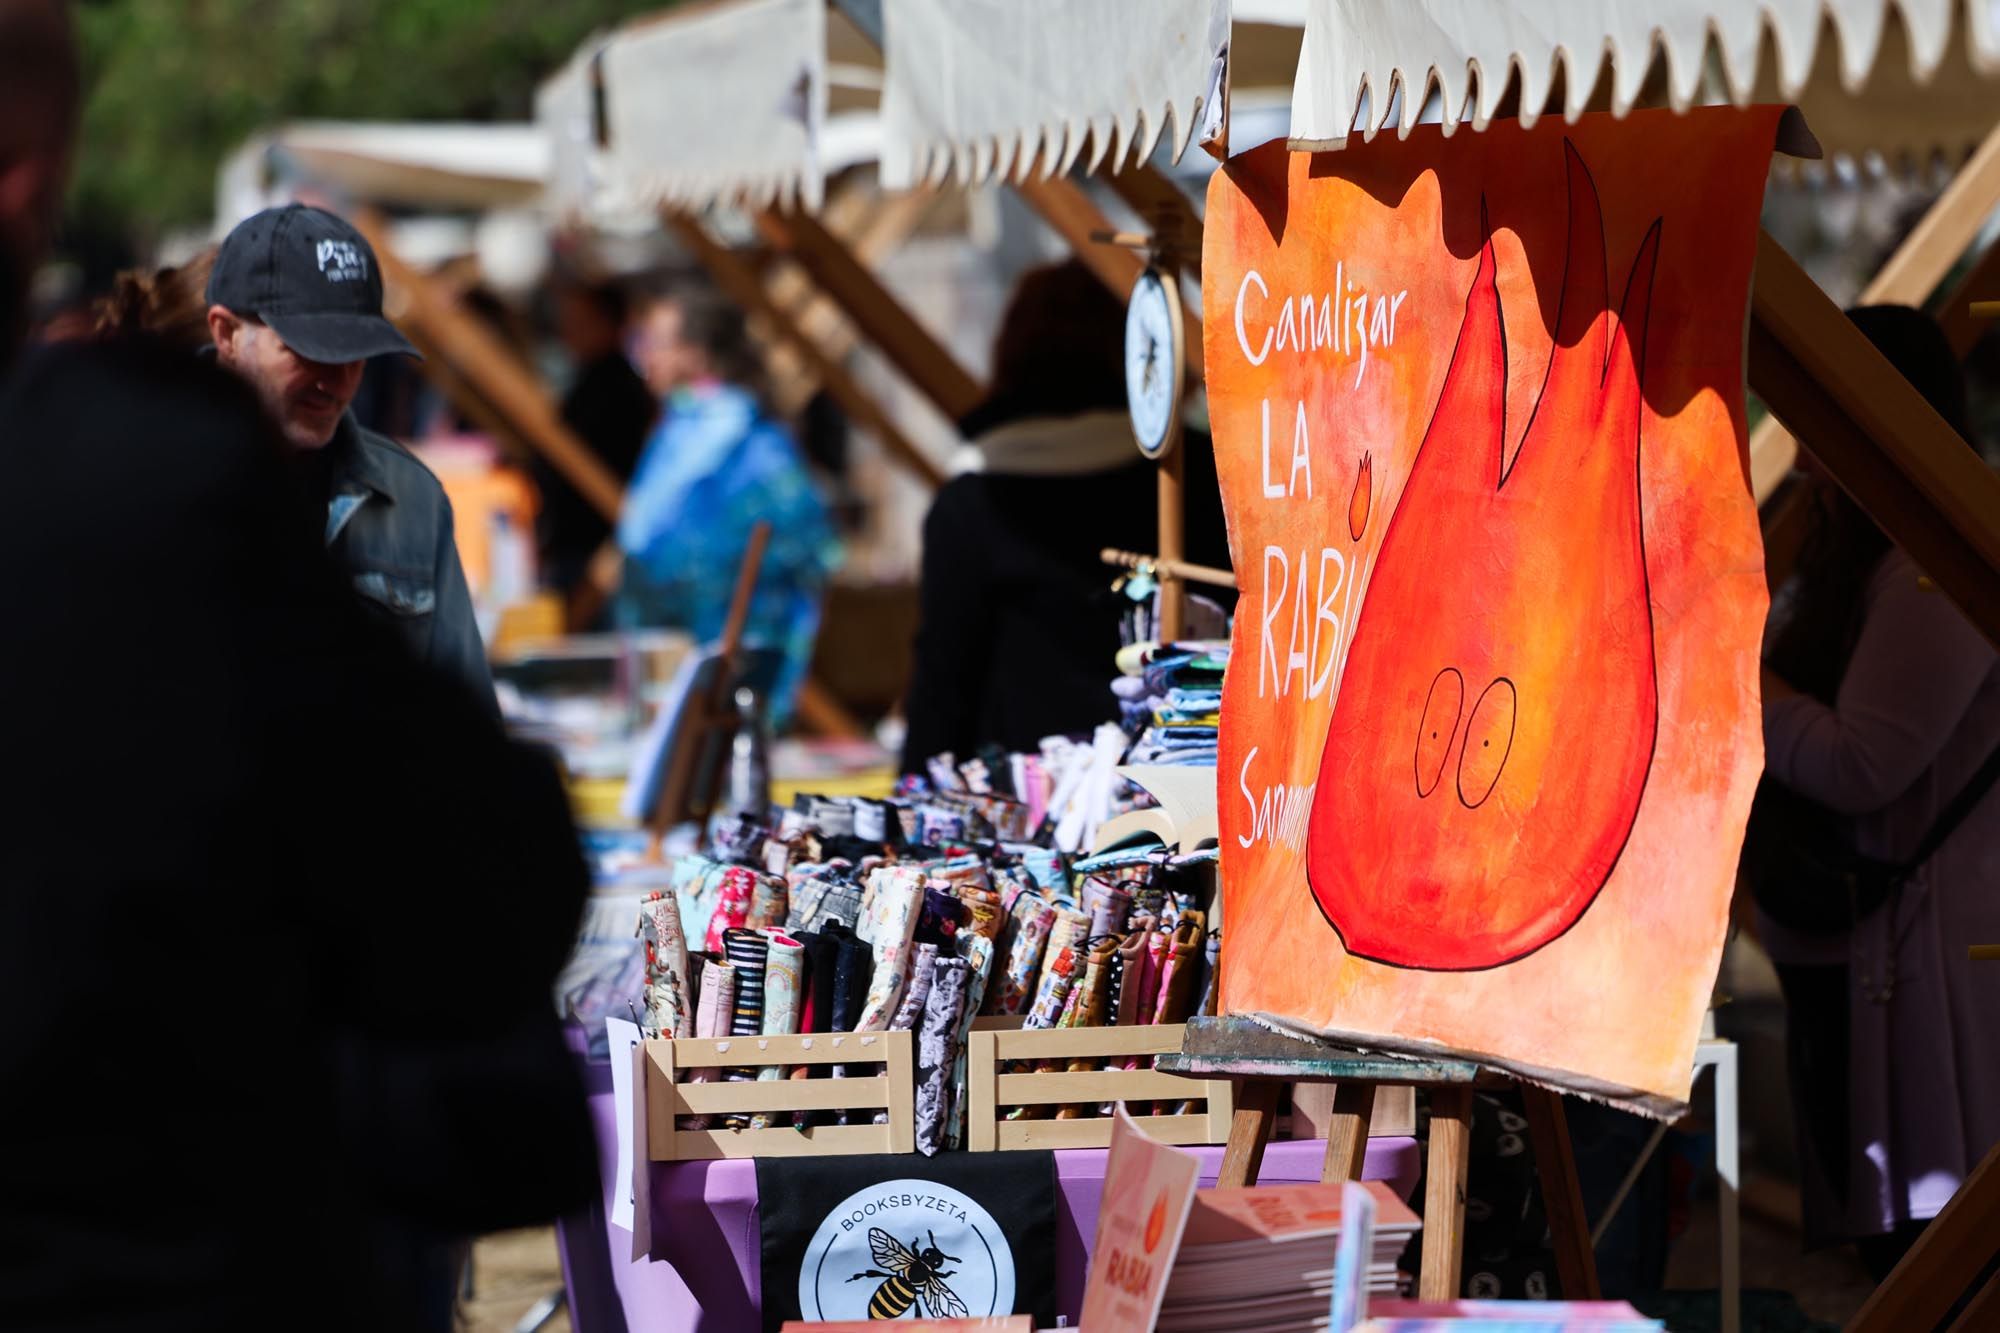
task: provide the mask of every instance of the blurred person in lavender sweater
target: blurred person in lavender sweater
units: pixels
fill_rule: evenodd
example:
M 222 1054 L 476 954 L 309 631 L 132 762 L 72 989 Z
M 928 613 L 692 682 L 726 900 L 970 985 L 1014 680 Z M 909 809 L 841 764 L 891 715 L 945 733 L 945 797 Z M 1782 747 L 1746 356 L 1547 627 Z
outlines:
M 1967 944 L 2000 940 L 2000 789 L 1987 792 L 1899 893 L 1842 934 L 1806 937 L 1760 915 L 1760 933 L 1784 984 L 1808 1243 L 1855 1242 L 1879 1279 L 1891 1268 L 2000 1137 L 2000 967 L 1969 962 Z M 1795 581 L 1778 599 L 1764 682 L 1767 773 L 1793 791 L 1853 819 L 1860 853 L 1893 863 L 1912 856 L 1942 812 L 2000 744 L 2000 655 L 1962 613 L 1830 478 L 1813 473 L 1814 524 Z M 1907 307 L 1853 309 L 1849 317 L 1960 435 L 1968 438 L 1965 387 L 1957 359 L 1934 320 Z

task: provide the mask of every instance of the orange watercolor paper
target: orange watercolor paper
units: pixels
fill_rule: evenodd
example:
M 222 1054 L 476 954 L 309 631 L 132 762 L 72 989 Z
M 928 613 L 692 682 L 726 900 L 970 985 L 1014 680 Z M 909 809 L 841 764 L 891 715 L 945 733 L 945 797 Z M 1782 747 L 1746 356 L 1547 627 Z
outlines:
M 1218 780 L 1226 919 L 1221 999 L 1226 1010 L 1388 1049 L 1468 1055 L 1549 1083 L 1665 1115 L 1686 1102 L 1695 1044 L 1720 957 L 1742 829 L 1762 759 L 1756 663 L 1767 606 L 1761 541 L 1747 476 L 1743 372 L 1745 316 L 1759 211 L 1779 110 L 1722 108 L 1504 125 L 1445 137 L 1434 125 L 1315 156 L 1271 144 L 1230 161 L 1209 186 L 1203 262 L 1207 396 L 1240 596 L 1222 714 Z

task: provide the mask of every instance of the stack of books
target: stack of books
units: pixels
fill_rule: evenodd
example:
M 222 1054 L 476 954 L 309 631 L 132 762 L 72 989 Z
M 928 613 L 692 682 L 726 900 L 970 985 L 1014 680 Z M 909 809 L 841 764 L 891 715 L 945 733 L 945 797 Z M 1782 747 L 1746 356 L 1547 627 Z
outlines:
M 1308 1330 L 1328 1327 L 1336 1248 L 1341 1226 L 1342 1184 L 1332 1183 L 1203 1190 L 1196 1195 L 1175 1264 L 1169 1276 L 1157 1328 L 1162 1333 L 1222 1333 L 1226 1330 Z M 1421 1220 L 1384 1185 L 1372 1181 L 1365 1186 L 1376 1202 L 1376 1223 L 1364 1288 L 1372 1296 L 1395 1296 L 1403 1286 L 1396 1262 Z

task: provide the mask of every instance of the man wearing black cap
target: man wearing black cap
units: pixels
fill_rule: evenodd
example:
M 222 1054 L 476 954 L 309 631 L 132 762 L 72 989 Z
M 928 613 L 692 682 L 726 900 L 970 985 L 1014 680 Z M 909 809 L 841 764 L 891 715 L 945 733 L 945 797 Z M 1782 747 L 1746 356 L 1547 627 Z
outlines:
M 417 657 L 456 677 L 491 706 L 491 680 L 468 589 L 454 544 L 452 511 L 441 485 L 430 471 L 393 440 L 360 427 L 348 412 L 368 357 L 391 353 L 420 355 L 382 314 L 383 284 L 372 248 L 356 229 L 324 210 L 295 204 L 260 212 L 236 226 L 219 248 L 207 289 L 209 327 L 219 363 L 248 380 L 300 460 L 315 497 L 326 505 L 325 542 L 366 604 L 393 623 Z

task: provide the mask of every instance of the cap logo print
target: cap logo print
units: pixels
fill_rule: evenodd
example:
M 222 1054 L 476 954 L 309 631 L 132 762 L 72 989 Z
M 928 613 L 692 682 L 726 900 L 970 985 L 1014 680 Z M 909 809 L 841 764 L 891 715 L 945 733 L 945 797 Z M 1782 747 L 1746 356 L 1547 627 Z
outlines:
M 316 254 L 318 266 L 324 278 L 331 283 L 367 280 L 367 260 L 357 246 L 349 241 L 334 239 L 322 239 L 317 244 Z

